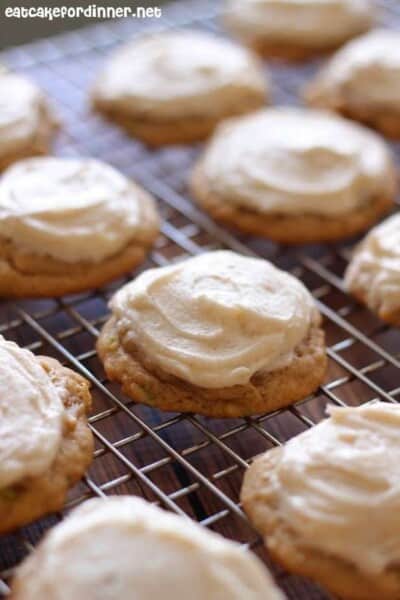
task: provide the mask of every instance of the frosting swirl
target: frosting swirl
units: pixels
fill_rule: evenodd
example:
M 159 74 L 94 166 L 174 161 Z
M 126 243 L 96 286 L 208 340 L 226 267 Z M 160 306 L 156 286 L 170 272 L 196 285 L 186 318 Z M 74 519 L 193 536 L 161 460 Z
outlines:
M 64 408 L 58 392 L 34 355 L 27 350 L 18 347 L 15 343 L 7 341 L 0 335 L 0 490 L 17 483 L 26 477 L 34 477 L 45 472 L 54 460 L 60 444 L 62 419 Z
M 226 0 L 227 21 L 245 37 L 253 38 L 255 36 L 276 43 L 300 44 L 307 47 L 324 47 L 339 43 L 346 39 L 364 31 L 371 25 L 374 16 L 371 0 Z
M 50 531 L 40 546 L 40 551 L 31 555 L 17 574 L 16 587 L 23 586 L 25 600 L 35 600 L 50 597 L 54 600 L 85 600 L 93 596 L 93 589 L 102 589 L 102 597 L 123 600 L 133 597 L 137 600 L 158 600 L 161 596 L 167 600 L 219 600 L 226 597 L 232 600 L 283 600 L 283 596 L 260 561 L 250 552 L 189 520 L 169 513 L 133 496 L 117 496 L 106 499 L 92 499 L 80 506 L 66 519 Z
M 352 211 L 375 194 L 382 194 L 393 168 L 389 149 L 378 135 L 361 126 L 330 113 L 321 111 L 291 108 L 272 108 L 220 125 L 206 150 L 202 164 L 203 172 L 210 190 L 233 204 L 264 213 L 301 214 L 305 213 L 330 216 L 342 215 Z
M 399 31 L 381 30 L 375 30 L 349 43 L 343 48 L 339 50 L 319 75 L 316 93 L 327 94 L 330 102 L 336 99 L 340 102 L 345 102 L 350 104 L 394 109 L 400 112 L 399 102 L 400 92 L 400 35 Z
M 46 158 L 23 160 L 7 170 L 0 184 L 0 235 L 11 240 L 27 251 L 41 255 L 47 255 L 65 262 L 74 263 L 82 261 L 99 262 L 115 254 L 140 235 L 142 228 L 142 202 L 144 194 L 133 182 L 107 164 L 91 159 Z M 153 206 L 150 207 L 155 224 L 157 219 Z
M 34 83 L 23 77 L 0 70 L 0 156 L 13 152 L 18 152 L 19 149 L 35 139 L 44 125 L 54 122 L 54 118 L 41 91 Z
M 279 509 L 284 519 L 300 537 L 302 544 L 348 561 L 364 572 L 378 575 L 391 565 L 398 564 L 400 557 L 400 522 L 397 517 L 400 509 L 400 469 L 399 464 L 400 442 L 400 406 L 380 403 L 353 408 L 329 408 L 330 418 L 286 443 L 279 463 L 272 476 L 273 485 L 279 493 Z
M 112 56 L 95 87 L 94 94 L 103 100 L 117 104 L 122 108 L 135 114 L 149 115 L 153 114 L 157 117 L 181 117 L 183 112 L 192 115 L 203 115 L 206 109 L 207 115 L 218 114 L 247 100 L 251 91 L 262 97 L 266 92 L 266 82 L 260 63 L 250 52 L 227 41 L 208 34 L 192 31 L 187 32 L 162 33 L 135 41 L 123 47 Z
M 120 341 L 129 350 L 130 343 L 136 345 L 161 369 L 195 385 L 206 388 L 219 388 L 248 383 L 256 371 L 277 369 L 291 362 L 294 348 L 307 336 L 315 308 L 312 297 L 300 281 L 264 260 L 244 257 L 228 251 L 218 251 L 204 254 L 175 265 L 147 271 L 119 290 L 112 300 L 111 307 L 116 318 Z
M 360 288 L 365 290 L 367 303 L 370 308 L 385 314 L 390 314 L 400 309 L 400 214 L 396 214 L 371 230 L 357 249 L 345 275 L 345 285 L 350 290 Z

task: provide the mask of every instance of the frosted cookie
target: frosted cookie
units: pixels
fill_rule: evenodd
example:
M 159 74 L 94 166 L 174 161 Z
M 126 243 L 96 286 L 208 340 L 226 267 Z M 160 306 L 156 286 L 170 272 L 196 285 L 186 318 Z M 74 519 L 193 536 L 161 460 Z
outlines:
M 376 30 L 356 39 L 337 52 L 306 89 L 305 94 L 307 101 L 312 105 L 331 109 L 372 126 L 391 137 L 400 137 L 400 31 Z
M 400 327 L 400 214 L 397 213 L 370 231 L 363 241 L 357 247 L 345 274 L 345 284 L 348 290 L 382 319 Z
M 245 475 L 241 496 L 244 507 L 253 524 L 262 535 L 271 554 L 291 572 L 310 577 L 325 587 L 336 596 L 346 600 L 397 600 L 400 596 L 400 522 L 398 515 L 400 504 L 400 406 L 382 403 L 356 408 L 330 408 L 330 418 L 289 441 L 283 446 L 267 452 L 255 460 Z
M 227 28 L 243 42 L 264 56 L 295 60 L 303 59 L 320 52 L 325 52 L 336 48 L 349 39 L 369 29 L 374 21 L 374 9 L 372 0 L 225 0 L 224 22 Z
M 22 161 L 7 170 L 0 182 L 0 296 L 32 297 L 65 295 L 97 287 L 129 271 L 142 261 L 158 233 L 159 223 L 153 199 L 140 187 L 110 166 L 91 159 L 37 158 Z
M 234 115 L 246 113 L 261 107 L 269 95 L 269 86 L 260 63 L 250 52 L 228 41 L 209 34 L 193 31 L 165 33 L 144 37 L 121 48 L 109 59 L 93 90 L 93 103 L 97 109 L 126 128 L 130 133 L 153 145 L 190 142 L 207 137 L 221 119 Z
M 36 155 L 45 154 L 49 152 L 51 142 L 58 124 L 42 91 L 32 82 L 24 77 L 8 72 L 4 69 L 0 69 L 0 170 L 4 169 L 12 163 L 23 158 Z
M 111 317 L 100 334 L 97 349 L 108 377 L 121 383 L 125 393 L 136 401 L 171 411 L 193 412 L 216 417 L 234 417 L 267 412 L 294 403 L 312 393 L 323 380 L 326 364 L 324 337 L 320 324 L 320 317 L 312 297 L 300 281 L 263 260 L 241 256 L 229 251 L 218 251 L 204 254 L 172 266 L 148 270 L 120 289 L 111 300 Z
M 37 356 L 0 336 L 0 533 L 9 532 L 44 515 L 61 509 L 67 492 L 82 476 L 91 461 L 93 448 L 92 435 L 87 425 L 86 416 L 91 404 L 88 382 L 79 375 L 64 367 L 55 359 Z
M 167 512 L 133 496 L 116 496 L 106 499 L 92 499 L 80 506 L 66 519 L 49 532 L 39 546 L 18 570 L 12 586 L 12 600 L 84 600 L 92 597 L 96 589 L 96 600 L 158 600 L 162 598 L 169 600 L 220 600 L 224 598 L 231 600 L 284 600 L 283 594 L 279 591 L 267 570 L 257 558 L 238 544 L 227 540 L 189 520 Z
M 392 206 L 396 188 L 395 169 L 388 146 L 378 135 L 359 125 L 328 112 L 295 108 L 282 107 L 268 109 L 226 122 L 219 126 L 195 168 L 192 179 L 192 195 L 206 211 L 216 219 L 249 233 L 263 236 L 282 243 L 300 243 L 336 240 L 364 231 Z

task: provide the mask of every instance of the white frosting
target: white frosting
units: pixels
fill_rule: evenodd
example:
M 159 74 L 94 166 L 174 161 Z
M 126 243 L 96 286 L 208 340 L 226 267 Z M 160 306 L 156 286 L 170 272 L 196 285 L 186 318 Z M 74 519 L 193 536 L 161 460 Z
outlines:
M 217 114 L 248 100 L 250 92 L 261 97 L 266 94 L 266 82 L 261 66 L 253 55 L 246 50 L 227 41 L 208 34 L 192 31 L 187 32 L 163 33 L 154 36 L 149 36 L 124 46 L 113 55 L 99 79 L 94 93 L 104 100 L 118 104 L 136 114 L 149 115 L 153 113 L 159 117 L 181 117 L 183 113 L 192 115 Z
M 342 102 L 365 106 L 371 105 L 383 108 L 387 107 L 396 110 L 400 113 L 400 32 L 387 30 L 375 30 L 349 43 L 339 51 L 322 71 L 319 77 L 319 84 L 322 88 L 322 92 L 328 94 L 328 100 L 338 96 Z
M 360 288 L 366 293 L 367 304 L 374 310 L 378 310 L 383 314 L 390 314 L 400 309 L 400 212 L 373 228 L 357 249 L 345 275 L 345 284 L 349 290 Z
M 140 348 L 152 362 L 167 372 L 193 384 L 206 388 L 219 388 L 248 383 L 256 371 L 273 370 L 288 364 L 292 360 L 294 348 L 307 336 L 315 308 L 312 297 L 300 281 L 264 260 L 244 257 L 228 251 L 218 251 L 204 254 L 175 265 L 146 271 L 116 293 L 110 305 L 116 318 L 120 339 L 127 349 L 131 343 Z
M 0 495 L 2 489 L 19 482 L 26 477 L 33 477 L 43 474 L 52 463 L 58 451 L 61 438 L 61 429 L 64 407 L 56 388 L 33 354 L 27 350 L 19 348 L 15 343 L 7 341 L 0 335 Z
M 223 124 L 218 128 L 206 151 L 202 166 L 204 175 L 212 192 L 233 204 L 263 213 L 304 214 L 334 216 L 346 214 L 385 189 L 393 168 L 389 149 L 378 135 L 361 126 L 330 113 L 314 110 L 291 108 L 275 108 L 264 110 Z
M 24 584 L 24 600 L 42 600 L 47 597 L 56 600 L 86 600 L 93 597 L 94 590 L 99 590 L 98 599 L 125 600 L 129 599 L 142 600 L 221 600 L 283 600 L 283 596 L 274 584 L 269 574 L 258 559 L 248 551 L 187 519 L 168 513 L 138 498 L 125 496 L 90 500 L 73 512 L 67 519 L 51 530 L 42 544 L 38 561 L 41 568 L 36 568 L 34 554 L 21 568 L 17 579 Z
M 133 182 L 107 164 L 91 159 L 46 158 L 26 159 L 7 170 L 0 183 L 0 235 L 10 239 L 28 252 L 47 255 L 65 262 L 73 263 L 83 261 L 99 262 L 119 252 L 134 239 L 141 230 L 141 192 Z
M 364 572 L 378 575 L 391 565 L 398 565 L 400 560 L 400 441 L 400 406 L 380 403 L 355 408 L 330 408 L 330 418 L 308 431 L 292 439 L 284 446 L 281 459 L 273 475 L 273 484 L 279 496 L 279 509 L 281 517 L 297 534 L 301 544 L 348 561 Z
M 371 25 L 374 14 L 371 0 L 226 0 L 227 19 L 243 36 L 251 38 L 257 37 L 273 43 L 279 43 L 300 44 L 307 47 L 324 47 L 332 45 L 364 31 Z
M 53 120 L 42 92 L 34 83 L 23 77 L 0 70 L 0 157 L 12 152 L 17 152 L 35 140 L 44 124 Z

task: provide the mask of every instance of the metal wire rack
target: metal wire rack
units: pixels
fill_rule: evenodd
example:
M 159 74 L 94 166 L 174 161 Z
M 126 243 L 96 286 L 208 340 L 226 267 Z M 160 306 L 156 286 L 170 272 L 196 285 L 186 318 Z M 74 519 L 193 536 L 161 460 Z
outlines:
M 145 267 L 164 264 L 211 249 L 228 247 L 242 253 L 260 255 L 299 276 L 313 293 L 324 316 L 330 363 L 326 380 L 316 394 L 288 409 L 252 418 L 220 420 L 188 415 L 165 413 L 136 404 L 122 395 L 119 387 L 106 380 L 94 348 L 99 329 L 107 317 L 107 302 L 111 294 L 128 279 L 116 281 L 100 290 L 56 300 L 0 302 L 0 333 L 37 353 L 54 356 L 87 377 L 93 385 L 94 409 L 89 421 L 96 441 L 95 459 L 84 480 L 71 493 L 64 512 L 90 496 L 126 493 L 140 495 L 249 546 L 272 567 L 279 583 L 291 599 L 323 600 L 329 597 L 310 582 L 289 575 L 270 563 L 259 539 L 246 520 L 238 500 L 243 473 L 252 457 L 286 440 L 316 423 L 323 417 L 327 404 L 358 405 L 378 398 L 390 402 L 400 402 L 400 337 L 398 331 L 383 324 L 346 294 L 343 288 L 342 275 L 351 251 L 351 245 L 315 246 L 294 250 L 244 236 L 235 236 L 216 225 L 192 205 L 186 187 L 187 176 L 200 146 L 150 150 L 89 111 L 87 104 L 87 89 L 99 65 L 115 45 L 143 31 L 186 26 L 218 31 L 218 5 L 212 0 L 186 0 L 168 5 L 161 20 L 143 22 L 128 20 L 99 24 L 6 51 L 0 58 L 11 68 L 29 75 L 47 90 L 64 124 L 54 152 L 63 156 L 90 155 L 105 160 L 139 181 L 158 199 L 163 217 L 162 234 Z M 13 568 L 31 549 L 46 529 L 63 517 L 59 514 L 42 520 L 0 540 L 0 597 L 6 597 Z M 318 60 L 298 66 L 271 66 L 276 104 L 297 103 L 298 89 L 318 66 Z M 382 21 L 390 26 L 400 26 L 400 6 L 397 0 L 382 0 Z M 400 161 L 400 143 L 393 149 Z

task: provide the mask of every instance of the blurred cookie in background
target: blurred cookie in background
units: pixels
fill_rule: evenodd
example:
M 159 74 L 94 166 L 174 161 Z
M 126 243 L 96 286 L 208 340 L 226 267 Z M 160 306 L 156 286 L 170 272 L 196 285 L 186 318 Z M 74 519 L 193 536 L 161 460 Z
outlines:
M 263 56 L 293 60 L 300 60 L 316 54 L 334 49 L 353 37 L 369 29 L 374 21 L 374 5 L 372 0 L 225 0 L 223 19 L 227 29 L 240 40 Z
M 94 107 L 106 116 L 120 124 L 133 135 L 152 145 L 193 142 L 207 137 L 219 121 L 230 116 L 246 113 L 261 107 L 270 97 L 269 81 L 262 66 L 251 52 L 226 40 L 207 33 L 190 31 L 160 33 L 152 36 L 145 36 L 120 48 L 109 58 L 94 87 L 92 97 Z
M 0 297 L 36 297 L 59 296 L 93 289 L 130 271 L 144 260 L 158 234 L 159 220 L 154 200 L 145 190 L 108 164 L 92 159 L 78 159 L 44 157 L 22 160 L 7 170 L 0 181 Z
M 348 237 L 365 230 L 392 207 L 397 187 L 394 162 L 388 146 L 379 135 L 360 125 L 327 111 L 287 107 L 277 107 L 263 110 L 247 116 L 226 121 L 219 126 L 206 147 L 193 172 L 191 186 L 194 199 L 215 219 L 244 232 L 265 237 L 277 242 L 292 244 L 332 241 Z
M 400 32 L 380 29 L 368 33 L 348 43 L 334 55 L 305 89 L 305 98 L 310 105 L 334 110 L 344 115 L 376 128 L 389 137 L 400 138 Z
M 4 169 L 14 162 L 27 157 L 49 153 L 54 136 L 59 124 L 44 94 L 37 85 L 25 77 L 10 72 L 4 67 L 0 65 L 0 170 Z
M 395 214 L 371 230 L 356 249 L 345 274 L 345 284 L 349 292 L 365 304 L 382 319 L 396 326 L 400 326 L 400 214 Z

